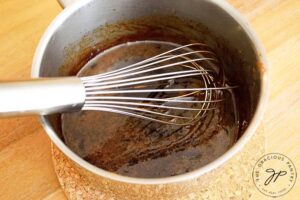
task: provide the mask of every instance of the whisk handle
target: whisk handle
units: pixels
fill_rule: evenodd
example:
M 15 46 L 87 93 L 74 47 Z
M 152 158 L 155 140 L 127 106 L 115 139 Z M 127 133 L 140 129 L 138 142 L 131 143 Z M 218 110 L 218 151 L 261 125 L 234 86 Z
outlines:
M 80 79 L 76 77 L 65 77 L 61 78 L 43 78 L 30 80 L 26 81 L 8 82 L 0 82 L 0 116 L 13 116 L 33 114 L 44 115 L 69 111 L 80 110 L 84 103 L 85 99 L 85 90 L 83 85 Z

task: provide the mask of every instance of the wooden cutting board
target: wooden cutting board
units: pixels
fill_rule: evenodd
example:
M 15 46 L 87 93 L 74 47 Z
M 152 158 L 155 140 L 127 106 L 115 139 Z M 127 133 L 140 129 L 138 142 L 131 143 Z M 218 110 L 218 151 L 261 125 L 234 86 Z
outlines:
M 267 152 L 280 152 L 291 158 L 300 174 L 300 57 L 300 0 L 228 0 L 231 4 L 241 12 L 250 22 L 265 46 L 271 69 L 271 86 L 270 99 L 264 119 L 265 136 L 267 140 Z M 0 199 L 49 199 L 62 200 L 66 198 L 58 182 L 52 164 L 50 148 L 50 141 L 44 132 L 36 117 L 21 117 L 19 118 L 0 119 Z M 0 0 L 0 80 L 17 79 L 25 79 L 30 77 L 31 64 L 33 55 L 39 40 L 46 28 L 55 16 L 62 10 L 55 0 Z M 300 177 L 295 186 L 288 194 L 278 199 L 295 200 L 300 198 Z M 257 191 L 252 199 L 270 199 Z

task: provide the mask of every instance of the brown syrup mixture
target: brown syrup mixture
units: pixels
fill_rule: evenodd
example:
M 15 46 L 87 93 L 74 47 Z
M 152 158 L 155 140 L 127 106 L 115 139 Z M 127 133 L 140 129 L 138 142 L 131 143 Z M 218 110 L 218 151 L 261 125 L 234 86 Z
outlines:
M 225 92 L 224 101 L 217 104 L 217 109 L 211 111 L 199 122 L 191 126 L 186 126 L 182 127 L 162 124 L 111 113 L 91 111 L 63 114 L 62 121 L 63 138 L 66 144 L 76 153 L 89 162 L 103 169 L 123 175 L 127 176 L 148 178 L 172 176 L 185 173 L 194 170 L 211 162 L 228 150 L 234 143 L 245 127 L 239 127 L 240 116 L 239 108 L 235 111 L 236 103 L 239 99 L 229 92 Z M 72 69 L 69 74 L 74 74 L 78 72 L 80 68 L 98 53 L 112 46 L 129 41 L 144 40 L 152 40 L 169 41 L 184 44 L 190 43 L 197 40 L 183 37 L 184 33 L 173 32 L 159 28 L 151 27 L 151 31 L 133 34 L 119 38 L 113 43 L 109 42 L 104 46 L 100 44 L 82 53 L 82 57 Z M 124 59 L 124 51 L 102 57 L 101 63 L 83 71 L 81 75 L 88 75 L 100 73 L 115 68 L 114 63 L 122 63 L 126 66 L 128 60 Z M 126 52 L 130 54 L 135 52 Z

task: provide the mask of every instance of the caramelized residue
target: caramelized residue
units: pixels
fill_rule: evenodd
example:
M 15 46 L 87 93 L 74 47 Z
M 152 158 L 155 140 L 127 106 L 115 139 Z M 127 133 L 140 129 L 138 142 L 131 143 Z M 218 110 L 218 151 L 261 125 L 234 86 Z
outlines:
M 248 110 L 239 105 L 242 101 L 246 91 L 238 90 L 236 94 L 226 93 L 225 100 L 218 105 L 217 109 L 208 113 L 205 118 L 192 126 L 179 127 L 161 124 L 106 112 L 83 112 L 63 114 L 62 127 L 64 141 L 73 151 L 89 162 L 103 169 L 127 176 L 148 178 L 173 176 L 194 170 L 216 159 L 230 148 L 246 127 L 245 125 L 249 116 Z M 200 41 L 211 45 L 221 57 L 232 57 L 234 61 L 230 59 L 224 61 L 223 65 L 242 64 L 241 60 L 237 59 L 235 52 L 230 51 L 202 25 L 180 20 L 174 17 L 166 17 L 163 21 L 158 17 L 151 18 L 105 26 L 91 33 L 91 36 L 98 38 L 98 42 L 92 43 L 88 35 L 79 46 L 79 51 L 66 50 L 68 59 L 61 69 L 61 75 L 75 75 L 85 64 L 99 53 L 113 46 L 130 41 L 149 40 L 168 41 L 181 44 L 185 44 Z M 92 69 L 90 73 L 99 73 L 105 71 L 110 67 L 111 59 L 107 59 L 100 65 Z M 69 49 L 75 49 L 72 45 Z M 237 106 L 237 112 L 233 109 Z M 89 74 L 88 70 L 85 75 Z M 231 79 L 227 80 L 231 83 Z

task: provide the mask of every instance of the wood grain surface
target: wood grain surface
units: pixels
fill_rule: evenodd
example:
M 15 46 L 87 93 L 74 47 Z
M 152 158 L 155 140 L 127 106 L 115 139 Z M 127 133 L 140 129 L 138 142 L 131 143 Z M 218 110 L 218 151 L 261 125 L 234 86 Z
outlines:
M 228 0 L 231 4 L 241 12 L 250 22 L 265 46 L 271 69 L 271 87 L 269 103 L 264 117 L 265 133 L 267 140 L 267 152 L 280 152 L 291 158 L 300 174 L 300 52 L 300 0 Z M 60 187 L 53 169 L 50 150 L 50 141 L 38 121 L 38 117 L 22 117 L 18 118 L 0 119 L 0 199 L 54 199 L 62 200 L 66 198 Z M 19 79 L 26 79 L 30 77 L 31 64 L 34 52 L 39 40 L 46 28 L 53 19 L 62 9 L 55 0 L 0 0 L 0 80 Z M 288 194 L 277 199 L 295 200 L 300 199 L 300 180 L 299 175 L 295 186 Z M 258 192 L 251 199 L 271 199 Z

